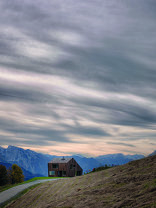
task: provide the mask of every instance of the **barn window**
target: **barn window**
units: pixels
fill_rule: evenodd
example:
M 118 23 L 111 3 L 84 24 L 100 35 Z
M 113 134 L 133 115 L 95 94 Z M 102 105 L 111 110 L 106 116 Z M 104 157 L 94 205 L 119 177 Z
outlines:
M 82 174 L 82 172 L 81 171 L 77 171 L 77 176 L 81 176 Z
M 58 168 L 58 164 L 52 164 L 52 168 Z
M 66 176 L 66 171 L 63 171 L 63 174 L 61 175 Z
M 55 175 L 55 171 L 49 171 L 49 175 Z
M 73 169 L 73 164 L 70 164 L 70 169 Z

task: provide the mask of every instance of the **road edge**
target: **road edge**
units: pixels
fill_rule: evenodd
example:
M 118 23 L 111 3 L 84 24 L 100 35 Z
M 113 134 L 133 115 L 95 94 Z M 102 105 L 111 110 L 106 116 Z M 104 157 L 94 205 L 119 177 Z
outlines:
M 8 200 L 4 202 L 0 203 L 0 208 L 4 208 L 8 206 L 9 205 L 10 205 L 19 198 L 25 194 L 29 191 L 35 188 L 40 185 L 42 184 L 40 183 L 33 185 L 25 189 L 14 196 Z

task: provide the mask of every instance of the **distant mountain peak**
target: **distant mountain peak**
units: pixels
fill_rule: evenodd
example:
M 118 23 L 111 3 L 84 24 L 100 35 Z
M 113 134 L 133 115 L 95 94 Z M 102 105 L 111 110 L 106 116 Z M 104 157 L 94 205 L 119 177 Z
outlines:
M 23 149 L 16 146 L 9 145 L 7 149 L 22 149 L 23 151 Z
M 0 149 L 2 150 L 6 149 L 0 146 Z
M 154 151 L 150 154 L 148 155 L 151 156 L 156 155 L 156 150 Z
M 72 155 L 72 157 L 78 157 L 82 158 L 86 157 L 80 154 L 74 154 L 76 155 Z

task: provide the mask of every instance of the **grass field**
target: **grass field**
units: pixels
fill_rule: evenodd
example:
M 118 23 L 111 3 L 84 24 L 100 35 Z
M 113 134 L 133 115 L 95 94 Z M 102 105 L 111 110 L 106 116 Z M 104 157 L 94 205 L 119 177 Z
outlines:
M 23 182 L 20 184 L 23 184 L 31 182 L 38 180 L 51 179 L 63 178 L 67 178 L 65 177 L 37 177 L 33 178 L 29 180 Z
M 4 186 L 0 186 L 0 192 L 4 191 L 10 188 L 14 187 L 18 185 L 20 185 L 31 182 L 38 180 L 51 179 L 64 178 L 66 177 L 37 177 L 33 178 L 29 180 L 25 181 L 21 183 L 15 184 L 8 184 Z

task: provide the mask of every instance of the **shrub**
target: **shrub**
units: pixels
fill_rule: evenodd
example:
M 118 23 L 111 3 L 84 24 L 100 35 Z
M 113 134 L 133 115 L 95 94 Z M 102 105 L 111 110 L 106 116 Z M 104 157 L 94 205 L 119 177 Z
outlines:
M 108 169 L 109 168 L 113 167 L 114 166 L 109 166 L 106 164 L 105 166 L 101 166 L 97 168 L 93 168 L 93 170 L 89 173 L 96 172 Z
M 20 183 L 24 181 L 24 177 L 22 169 L 18 166 L 19 165 L 14 164 L 12 166 L 10 177 L 11 175 L 11 183 L 14 183 L 12 184 L 16 183 Z
M 5 166 L 1 165 L 0 166 L 0 186 L 6 185 L 8 182 L 7 170 Z

